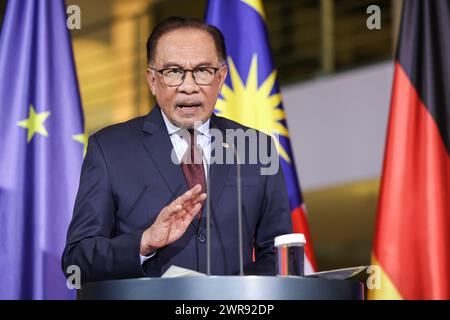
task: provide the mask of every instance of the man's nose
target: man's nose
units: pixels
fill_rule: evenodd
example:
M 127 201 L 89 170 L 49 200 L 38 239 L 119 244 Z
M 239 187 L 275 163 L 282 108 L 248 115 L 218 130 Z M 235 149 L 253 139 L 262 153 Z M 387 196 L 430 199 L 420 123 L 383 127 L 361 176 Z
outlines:
M 199 88 L 197 84 L 195 82 L 194 77 L 192 71 L 186 71 L 185 77 L 183 82 L 179 87 L 179 91 L 181 91 L 189 94 L 193 93 L 198 92 Z

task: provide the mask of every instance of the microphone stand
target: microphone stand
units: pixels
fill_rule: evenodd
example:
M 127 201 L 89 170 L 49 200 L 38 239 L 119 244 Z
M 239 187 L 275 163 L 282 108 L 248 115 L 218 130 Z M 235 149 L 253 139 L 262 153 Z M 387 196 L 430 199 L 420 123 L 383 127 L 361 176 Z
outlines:
M 241 181 L 240 160 L 236 149 L 234 143 L 233 145 L 233 149 L 235 153 L 236 157 L 236 161 L 237 169 L 236 167 L 237 175 L 237 192 L 238 214 L 238 224 L 239 246 L 239 265 L 240 271 L 239 275 L 242 276 L 244 275 L 243 266 L 243 247 L 242 220 L 242 212 L 241 185 Z
M 241 175 L 240 160 L 236 149 L 234 144 L 232 144 L 234 154 L 235 154 L 236 163 L 237 181 L 237 193 L 238 215 L 238 234 L 239 238 L 238 242 L 239 248 L 239 275 L 242 276 L 244 275 L 243 261 L 243 243 L 242 220 L 242 208 L 241 204 L 242 200 L 241 181 Z M 211 242 L 210 238 L 211 230 L 210 224 L 211 214 L 211 210 L 210 197 L 211 193 L 210 186 L 210 165 L 202 152 L 204 160 L 207 164 L 208 172 L 206 181 L 207 187 L 206 212 L 207 210 L 206 220 L 207 228 L 206 226 L 207 238 L 206 248 L 207 252 L 207 276 L 211 276 Z M 229 144 L 223 144 L 223 147 L 227 148 Z
M 207 230 L 207 244 L 206 242 L 207 250 L 207 276 L 211 276 L 211 247 L 210 232 L 211 234 L 210 221 L 211 212 L 210 203 L 210 164 L 206 161 L 207 167 L 207 172 L 208 170 L 206 182 L 207 186 L 207 191 L 206 208 L 207 214 L 206 218 Z

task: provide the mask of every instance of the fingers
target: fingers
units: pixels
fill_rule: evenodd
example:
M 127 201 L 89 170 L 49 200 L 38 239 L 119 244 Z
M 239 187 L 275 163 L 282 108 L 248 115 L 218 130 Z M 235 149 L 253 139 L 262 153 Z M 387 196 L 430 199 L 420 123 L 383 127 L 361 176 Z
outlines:
M 206 199 L 207 195 L 206 193 L 201 193 L 201 186 L 202 185 L 198 184 L 187 191 L 182 195 L 177 198 L 164 209 L 165 213 L 162 218 L 167 219 L 176 215 L 182 214 L 183 215 L 187 213 L 191 216 L 191 212 L 196 210 L 194 206 L 198 205 L 197 211 L 201 208 L 201 203 Z
M 183 205 L 188 201 L 198 198 L 198 195 L 201 190 L 201 186 L 202 185 L 198 184 L 194 186 L 194 187 L 187 191 L 182 195 L 177 198 L 168 205 L 168 213 L 172 214 L 176 213 L 183 208 Z
M 202 185 L 198 184 L 173 201 L 171 204 L 180 205 L 184 208 L 189 210 L 197 203 L 205 200 L 207 196 L 206 193 L 200 193 L 201 191 L 201 186 Z
M 207 194 L 205 193 L 201 193 L 201 194 L 197 196 L 194 200 L 196 202 L 198 202 L 206 200 L 207 196 Z
M 201 204 L 197 203 L 199 204 L 194 205 L 191 210 L 186 210 L 186 214 L 179 218 L 184 225 L 189 225 L 190 223 L 193 219 L 199 212 L 201 208 Z
M 206 193 L 203 193 L 199 194 L 186 201 L 183 205 L 183 208 L 188 210 L 193 206 L 198 203 L 201 203 L 206 200 L 207 195 Z
M 198 195 L 201 191 L 201 186 L 199 183 L 192 188 L 176 199 L 175 198 L 174 203 L 182 205 L 187 201 L 191 200 L 193 198 Z
M 184 223 L 186 218 L 188 217 L 189 219 L 189 223 L 199 212 L 202 206 L 202 205 L 201 201 L 199 201 L 194 204 L 188 203 L 186 203 L 184 207 L 180 210 L 173 211 L 173 214 L 169 215 L 175 219 L 175 221 L 182 222 Z M 201 200 L 205 197 L 200 197 Z
M 200 203 L 196 203 L 198 204 L 195 204 L 191 210 L 188 210 L 188 217 L 189 215 L 192 219 L 193 218 L 197 215 L 201 208 L 201 204 Z
M 171 215 L 175 214 L 181 210 L 183 208 L 182 205 L 178 204 L 172 204 L 174 205 L 169 205 L 169 207 L 167 209 L 169 215 Z
M 186 209 L 180 211 L 177 215 L 173 216 L 174 220 L 173 220 L 176 224 L 176 228 L 186 229 L 187 227 L 198 213 L 201 209 L 201 205 L 202 204 L 198 203 L 196 205 L 192 206 L 192 208 L 188 210 Z
M 201 208 L 201 204 L 199 203 L 197 203 L 197 204 L 193 206 L 188 210 L 183 210 L 183 214 L 179 216 L 179 222 L 180 222 L 184 225 L 189 225 L 190 223 L 193 219 L 199 212 Z
M 183 209 L 183 206 L 178 204 L 172 203 L 167 206 L 168 207 L 163 208 L 163 209 L 159 215 L 157 221 L 164 222 L 168 222 L 170 218 L 177 214 L 179 212 Z
M 205 193 L 198 195 L 198 196 L 191 200 L 186 202 L 183 206 L 183 210 L 180 212 L 184 213 L 184 211 L 189 211 L 193 210 L 194 206 L 198 204 L 200 205 L 200 206 L 204 204 L 206 198 L 206 194 Z

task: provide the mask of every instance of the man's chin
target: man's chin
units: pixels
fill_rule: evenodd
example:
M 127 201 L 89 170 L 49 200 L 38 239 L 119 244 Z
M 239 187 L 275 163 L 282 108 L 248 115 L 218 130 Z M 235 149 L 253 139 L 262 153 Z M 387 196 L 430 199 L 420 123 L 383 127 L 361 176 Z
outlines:
M 202 124 L 206 121 L 205 120 L 197 119 L 177 119 L 175 124 L 180 128 L 185 129 L 192 129 L 197 128 Z

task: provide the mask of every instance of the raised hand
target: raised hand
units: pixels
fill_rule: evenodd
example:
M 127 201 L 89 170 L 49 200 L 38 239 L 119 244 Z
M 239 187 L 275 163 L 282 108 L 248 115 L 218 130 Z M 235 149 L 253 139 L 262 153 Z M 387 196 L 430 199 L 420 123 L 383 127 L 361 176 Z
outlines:
M 201 188 L 200 184 L 198 184 L 189 190 L 162 209 L 155 221 L 150 227 L 143 232 L 141 239 L 140 254 L 144 256 L 159 248 L 163 247 L 179 239 L 184 234 L 192 220 L 200 211 L 202 203 L 206 198 L 206 193 L 201 193 Z

